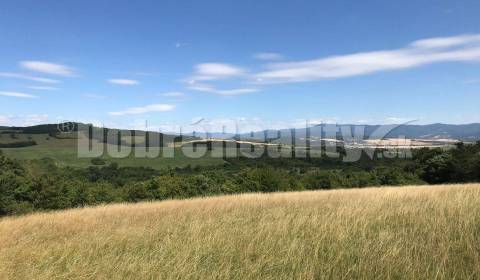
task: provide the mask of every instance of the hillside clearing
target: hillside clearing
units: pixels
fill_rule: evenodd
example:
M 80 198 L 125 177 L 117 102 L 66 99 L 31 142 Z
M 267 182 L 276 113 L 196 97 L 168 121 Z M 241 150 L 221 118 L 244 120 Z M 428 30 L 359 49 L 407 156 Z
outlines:
M 478 279 L 480 275 L 480 184 L 461 185 L 363 189 L 265 194 L 253 194 L 134 204 L 121 204 L 0 219 L 0 279 L 268 279 L 371 278 L 382 279 Z

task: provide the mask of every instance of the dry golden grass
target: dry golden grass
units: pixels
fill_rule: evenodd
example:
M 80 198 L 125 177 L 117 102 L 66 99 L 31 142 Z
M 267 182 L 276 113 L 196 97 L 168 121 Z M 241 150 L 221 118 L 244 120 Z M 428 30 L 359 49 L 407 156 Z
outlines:
M 164 202 L 116 205 L 0 219 L 0 279 L 320 279 L 324 278 L 347 279 L 480 279 L 480 184 L 465 185 L 363 189 L 271 194 L 255 194 Z

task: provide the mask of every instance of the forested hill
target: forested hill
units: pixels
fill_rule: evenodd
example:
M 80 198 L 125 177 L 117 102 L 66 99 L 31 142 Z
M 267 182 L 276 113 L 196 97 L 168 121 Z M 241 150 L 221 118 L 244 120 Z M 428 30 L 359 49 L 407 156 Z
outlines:
M 129 130 L 112 128 L 96 127 L 90 124 L 77 123 L 73 122 L 68 123 L 50 124 L 43 124 L 39 125 L 22 127 L 18 126 L 0 126 L 0 133 L 7 133 L 31 135 L 34 134 L 45 134 L 54 137 L 64 137 L 73 132 L 83 131 L 86 133 L 90 128 L 94 133 L 94 137 L 100 135 L 104 136 L 105 132 L 116 132 L 122 135 L 134 135 L 138 137 L 146 137 L 147 131 L 139 130 Z M 165 134 L 153 131 L 148 131 L 150 137 L 162 137 L 165 142 L 173 142 L 178 135 Z M 186 136 L 184 135 L 182 140 L 192 140 L 197 139 L 194 137 Z M 140 141 L 139 145 L 143 144 Z

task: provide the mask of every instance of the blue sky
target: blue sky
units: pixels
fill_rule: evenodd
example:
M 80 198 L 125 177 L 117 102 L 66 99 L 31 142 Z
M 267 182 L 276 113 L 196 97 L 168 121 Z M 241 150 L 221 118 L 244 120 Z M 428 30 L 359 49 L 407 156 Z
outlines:
M 151 128 L 171 130 L 177 125 L 185 125 L 202 118 L 213 126 L 237 120 L 275 127 L 296 125 L 306 119 L 316 122 L 361 123 L 395 123 L 412 120 L 422 123 L 461 123 L 480 122 L 480 1 L 284 1 L 16 1 L 0 2 L 0 125 L 21 125 L 69 120 L 91 122 L 108 126 L 141 128 L 147 119 Z

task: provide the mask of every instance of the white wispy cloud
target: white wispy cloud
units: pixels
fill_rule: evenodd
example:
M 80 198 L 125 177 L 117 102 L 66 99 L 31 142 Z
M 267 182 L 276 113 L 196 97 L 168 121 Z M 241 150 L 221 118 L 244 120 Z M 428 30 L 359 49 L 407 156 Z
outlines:
M 256 59 L 261 60 L 280 60 L 284 59 L 284 56 L 280 54 L 276 53 L 268 52 L 260 52 L 262 53 L 257 53 L 252 56 Z
M 167 92 L 160 94 L 165 97 L 183 97 L 186 95 L 182 92 Z
M 136 80 L 126 79 L 109 79 L 108 82 L 112 84 L 118 85 L 129 86 L 137 85 L 140 83 Z
M 427 48 L 441 48 L 450 47 L 468 44 L 473 43 L 478 43 L 480 40 L 480 35 L 457 35 L 459 36 L 446 37 L 442 37 L 423 39 L 412 42 L 410 45 L 414 47 Z
M 398 117 L 387 117 L 383 122 L 379 122 L 379 123 L 384 124 L 402 124 L 416 120 L 414 118 Z
M 106 97 L 107 96 L 95 94 L 83 94 L 83 97 L 94 99 L 105 99 Z
M 9 125 L 9 117 L 7 116 L 0 115 L 0 125 Z
M 37 82 L 51 84 L 55 84 L 60 83 L 60 81 L 52 79 L 39 77 L 35 77 L 18 73 L 2 72 L 0 72 L 0 77 L 7 78 L 11 78 L 22 79 Z
M 0 91 L 0 96 L 12 97 L 25 98 L 38 98 L 37 96 L 29 94 L 17 92 L 10 92 Z
M 226 89 L 227 90 L 218 89 L 210 85 L 201 84 L 197 84 L 187 87 L 191 90 L 193 90 L 203 92 L 207 92 L 225 96 L 232 96 L 251 93 L 256 92 L 259 90 L 255 88 L 246 88 Z
M 28 115 L 12 115 L 4 116 L 0 115 L 0 125 L 11 126 L 29 126 L 48 123 L 49 117 L 47 114 L 30 114 Z
M 194 66 L 195 70 L 193 76 L 190 80 L 195 81 L 217 80 L 241 76 L 245 74 L 246 70 L 240 67 L 234 66 L 229 64 L 219 63 L 202 63 Z
M 305 128 L 307 124 L 310 126 L 323 123 L 337 123 L 339 119 L 333 118 L 301 119 L 283 120 L 270 120 L 257 117 L 245 117 L 217 118 L 211 119 L 202 117 L 198 117 L 191 120 L 190 124 L 184 124 L 181 126 L 183 132 L 191 132 L 195 131 L 198 133 L 220 133 L 224 131 L 227 133 L 246 133 L 255 132 L 257 137 L 263 137 L 263 130 L 277 130 L 291 128 Z
M 174 110 L 175 106 L 171 104 L 153 104 L 142 107 L 134 107 L 126 109 L 126 110 L 114 112 L 109 112 L 110 115 L 115 116 L 119 116 L 136 114 L 140 114 L 154 112 L 164 112 Z
M 42 73 L 63 76 L 75 76 L 73 68 L 70 67 L 65 65 L 48 62 L 42 61 L 23 61 L 19 63 L 21 67 L 28 70 Z
M 49 115 L 47 114 L 32 114 L 30 115 L 26 115 L 23 120 L 23 125 L 28 126 L 40 124 L 44 124 L 48 121 L 49 117 Z
M 215 93 L 226 96 L 230 96 L 246 94 L 251 93 L 259 91 L 258 90 L 254 88 L 239 88 L 237 89 L 220 90 L 216 90 Z
M 55 87 L 45 86 L 27 86 L 27 88 L 35 90 L 39 90 L 54 91 L 58 90 L 59 89 Z
M 462 35 L 450 37 L 433 38 L 415 41 L 403 48 L 394 50 L 387 50 L 350 54 L 351 55 L 333 56 L 312 60 L 271 64 L 267 66 L 268 70 L 255 75 L 255 79 L 261 83 L 274 83 L 297 82 L 312 81 L 326 79 L 347 77 L 368 74 L 383 71 L 406 69 L 434 63 L 447 62 L 480 62 L 480 35 Z

